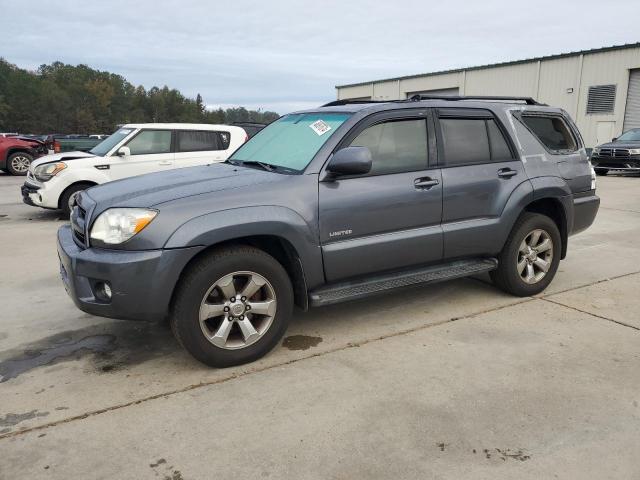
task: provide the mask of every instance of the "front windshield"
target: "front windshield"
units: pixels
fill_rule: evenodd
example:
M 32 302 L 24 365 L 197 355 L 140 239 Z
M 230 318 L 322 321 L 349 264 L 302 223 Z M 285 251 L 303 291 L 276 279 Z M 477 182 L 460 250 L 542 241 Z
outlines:
M 127 137 L 134 129 L 132 128 L 121 128 L 114 133 L 98 144 L 92 149 L 88 152 L 97 156 L 104 156 L 111 150 L 119 143 Z
M 640 129 L 633 129 L 635 130 L 630 130 L 626 132 L 619 137 L 618 137 L 617 141 L 627 141 L 636 142 L 636 141 L 640 142 Z
M 241 147 L 230 157 L 229 161 L 250 162 L 258 162 L 285 169 L 300 171 L 304 170 L 315 155 L 336 130 L 343 123 L 351 116 L 347 113 L 303 113 L 286 115 L 262 130 Z

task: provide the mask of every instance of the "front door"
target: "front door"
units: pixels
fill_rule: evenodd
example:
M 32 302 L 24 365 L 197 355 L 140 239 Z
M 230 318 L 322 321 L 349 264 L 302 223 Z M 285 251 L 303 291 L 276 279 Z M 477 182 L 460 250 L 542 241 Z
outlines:
M 503 128 L 488 110 L 446 108 L 438 111 L 438 138 L 439 158 L 442 166 L 443 208 L 442 225 L 444 237 L 444 258 L 448 259 L 460 257 L 496 254 L 502 247 L 494 242 L 501 215 L 513 191 L 523 182 L 529 182 L 522 162 L 516 158 L 515 150 L 505 136 Z
M 363 176 L 345 178 L 319 183 L 320 236 L 326 277 L 329 282 L 367 274 L 437 262 L 442 258 L 442 233 L 440 224 L 442 208 L 441 170 L 429 166 L 429 139 L 426 109 L 410 113 L 406 112 L 381 115 L 369 119 L 348 136 L 340 147 L 353 146 L 367 146 L 372 154 L 373 165 L 370 173 Z
M 126 156 L 119 156 L 115 155 L 111 157 L 110 170 L 110 174 L 111 180 L 113 180 L 174 168 L 174 154 L 172 150 L 172 130 L 140 130 L 130 141 L 125 144 L 130 150 L 130 155 Z

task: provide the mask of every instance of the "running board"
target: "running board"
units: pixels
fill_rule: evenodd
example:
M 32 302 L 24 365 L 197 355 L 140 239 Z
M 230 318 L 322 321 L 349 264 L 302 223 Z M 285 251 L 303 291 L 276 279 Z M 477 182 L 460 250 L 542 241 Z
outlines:
M 482 258 L 478 259 L 462 260 L 419 269 L 369 277 L 359 280 L 331 284 L 310 292 L 309 297 L 311 306 L 317 307 L 370 296 L 382 292 L 409 286 L 439 282 L 468 276 L 490 271 L 497 268 L 498 262 L 496 258 Z

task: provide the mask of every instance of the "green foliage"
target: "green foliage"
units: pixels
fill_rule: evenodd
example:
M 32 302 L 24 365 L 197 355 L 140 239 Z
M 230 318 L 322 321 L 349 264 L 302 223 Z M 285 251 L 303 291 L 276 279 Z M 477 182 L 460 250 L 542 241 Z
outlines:
M 122 76 L 107 72 L 95 70 L 85 65 L 74 66 L 56 62 L 49 65 L 41 65 L 35 73 L 17 67 L 0 58 L 0 131 L 17 131 L 23 133 L 112 133 L 118 124 L 154 122 L 225 123 L 244 121 L 270 123 L 279 117 L 276 112 L 247 110 L 243 107 L 226 109 L 207 110 L 200 93 L 195 100 L 187 98 L 176 89 L 153 87 L 147 91 L 144 87 L 131 84 Z

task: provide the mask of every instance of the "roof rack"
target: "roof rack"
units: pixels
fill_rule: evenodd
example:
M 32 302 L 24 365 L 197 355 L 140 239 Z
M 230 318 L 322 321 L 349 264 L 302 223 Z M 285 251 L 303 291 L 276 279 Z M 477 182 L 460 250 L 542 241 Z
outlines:
M 538 102 L 530 97 L 493 96 L 455 96 L 433 95 L 416 94 L 409 98 L 408 101 L 435 100 L 460 101 L 465 100 L 490 101 L 498 101 L 521 102 L 525 103 L 528 105 L 545 105 Z
M 395 101 L 393 100 L 382 101 L 378 100 L 356 100 L 345 99 L 339 100 L 332 101 L 321 106 L 323 107 L 340 106 L 352 104 L 358 104 L 381 103 L 387 103 Z

